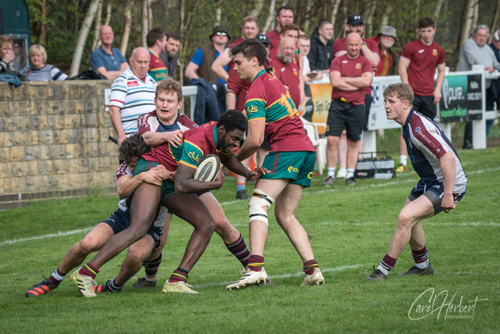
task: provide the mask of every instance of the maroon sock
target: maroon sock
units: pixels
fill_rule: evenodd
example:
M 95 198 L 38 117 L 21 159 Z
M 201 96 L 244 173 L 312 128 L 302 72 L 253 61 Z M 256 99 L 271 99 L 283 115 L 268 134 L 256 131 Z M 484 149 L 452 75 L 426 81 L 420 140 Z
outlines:
M 90 264 L 90 262 L 86 264 L 80 269 L 79 274 L 89 276 L 95 279 L 96 276 L 99 272 L 99 270 Z
M 264 257 L 255 255 L 251 255 L 248 262 L 248 268 L 253 271 L 261 271 L 262 268 L 264 264 Z

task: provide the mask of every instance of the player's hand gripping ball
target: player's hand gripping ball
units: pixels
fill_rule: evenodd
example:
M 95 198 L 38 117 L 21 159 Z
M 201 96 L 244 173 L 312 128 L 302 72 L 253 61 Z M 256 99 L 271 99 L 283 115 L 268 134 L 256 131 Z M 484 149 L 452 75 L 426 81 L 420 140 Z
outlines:
M 221 163 L 219 157 L 213 154 L 207 154 L 202 158 L 198 164 L 198 166 L 194 176 L 195 180 L 206 182 L 212 182 L 216 179 L 219 172 Z

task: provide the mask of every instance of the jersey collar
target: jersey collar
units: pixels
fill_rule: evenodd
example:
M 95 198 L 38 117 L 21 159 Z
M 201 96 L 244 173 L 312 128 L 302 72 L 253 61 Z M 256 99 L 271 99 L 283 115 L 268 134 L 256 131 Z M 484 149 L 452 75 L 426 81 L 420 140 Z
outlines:
M 260 71 L 255 77 L 252 81 L 252 83 L 261 75 L 265 73 L 265 69 L 264 69 Z
M 217 154 L 218 154 L 222 151 L 219 149 L 218 148 L 218 141 L 217 128 L 217 124 L 216 122 L 213 130 L 214 138 L 214 146 Z

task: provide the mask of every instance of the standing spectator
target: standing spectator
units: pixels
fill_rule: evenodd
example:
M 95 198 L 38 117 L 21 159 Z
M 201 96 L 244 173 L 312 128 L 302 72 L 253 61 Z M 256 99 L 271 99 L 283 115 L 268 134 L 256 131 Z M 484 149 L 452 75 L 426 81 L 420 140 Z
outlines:
M 281 72 L 285 78 L 285 79 L 288 84 L 288 91 L 296 107 L 299 106 L 301 102 L 305 99 L 304 88 L 304 82 L 302 77 L 300 74 L 300 69 L 296 53 L 296 41 L 290 37 L 282 37 L 278 48 L 277 55 L 271 58 L 275 72 Z
M 333 59 L 333 43 L 332 36 L 333 38 L 334 28 L 332 22 L 328 20 L 322 20 L 319 24 L 317 29 L 315 29 L 311 38 L 311 48 L 308 57 L 310 65 L 311 70 L 318 72 L 322 71 L 326 74 L 328 73 Z
M 332 86 L 332 101 L 329 110 L 326 133 L 327 137 L 327 158 L 328 174 L 322 185 L 327 186 L 333 185 L 335 181 L 335 169 L 338 153 L 337 148 L 342 132 L 346 129 L 347 145 L 347 166 L 346 185 L 356 185 L 354 178 L 354 173 L 358 159 L 358 141 L 361 139 L 366 120 L 365 115 L 365 88 L 370 86 L 372 82 L 372 64 L 364 57 L 360 53 L 362 42 L 361 36 L 356 33 L 350 33 L 346 39 L 346 43 L 347 53 L 333 60 L 330 70 L 330 82 Z
M 116 48 L 112 48 L 112 44 L 114 39 L 114 34 L 112 28 L 108 25 L 103 25 L 100 29 L 98 37 L 102 44 L 97 49 L 93 51 L 90 60 L 90 64 L 92 69 L 100 73 L 110 80 L 114 80 L 129 67 L 125 59 L 120 50 Z
M 277 25 L 275 29 L 268 32 L 265 34 L 268 36 L 271 43 L 271 55 L 273 55 L 273 49 L 278 47 L 281 37 L 282 31 L 282 27 L 287 24 L 292 24 L 294 20 L 294 12 L 292 8 L 288 6 L 281 6 L 277 11 L 277 15 L 276 19 L 277 21 Z
M 392 69 L 395 62 L 395 56 L 391 48 L 398 39 L 396 35 L 396 29 L 390 26 L 385 26 L 378 35 L 372 38 L 372 39 L 378 46 L 380 61 L 377 67 L 375 72 L 375 76 L 386 76 L 390 75 Z
M 280 39 L 284 37 L 288 37 L 292 38 L 295 42 L 296 46 L 297 45 L 299 36 L 300 36 L 300 27 L 292 23 L 291 23 L 286 24 L 281 26 L 281 30 Z M 279 41 L 277 47 L 271 47 L 271 49 L 269 55 L 272 59 L 273 58 L 275 57 L 278 51 Z
M 212 71 L 216 73 L 219 78 L 227 82 L 229 79 L 229 73 L 233 67 L 232 60 L 229 54 L 230 47 L 237 45 L 244 40 L 252 38 L 256 38 L 259 31 L 258 22 L 256 17 L 249 16 L 243 19 L 243 37 L 240 38 L 232 42 L 224 51 L 220 56 L 216 58 L 211 67 Z M 234 109 L 234 107 L 229 107 L 228 105 L 227 109 Z
M 363 38 L 364 30 L 364 22 L 361 16 L 357 14 L 352 14 L 348 19 L 345 28 L 348 33 L 354 32 L 362 37 L 361 55 L 370 61 L 373 68 L 377 67 L 380 61 L 378 53 L 378 48 L 375 42 L 369 39 Z M 338 148 L 339 166 L 340 167 L 337 176 L 338 178 L 342 178 L 346 176 L 347 172 L 345 168 L 346 161 L 347 147 L 345 132 L 343 132 L 340 139 Z M 371 91 L 371 85 L 365 89 L 365 114 L 366 120 L 364 129 L 366 132 L 367 128 L 368 120 L 372 102 Z M 345 38 L 334 41 L 333 50 L 334 57 L 340 57 L 346 53 Z M 358 151 L 363 153 L 364 147 L 364 138 L 361 138 L 358 143 Z
M 419 31 L 420 39 L 410 42 L 404 46 L 399 62 L 399 74 L 403 83 L 407 83 L 412 87 L 414 94 L 413 106 L 416 111 L 433 120 L 436 115 L 436 105 L 442 97 L 441 90 L 445 75 L 445 54 L 443 48 L 433 41 L 436 30 L 435 22 L 430 18 L 424 18 L 419 21 Z M 400 165 L 396 168 L 396 172 L 407 172 L 407 152 L 404 140 L 401 134 L 399 143 L 400 157 Z M 434 76 L 436 67 L 438 71 L 438 77 L 434 88 Z
M 62 72 L 57 68 L 53 65 L 47 64 L 47 54 L 45 48 L 38 44 L 34 44 L 36 45 L 31 46 L 28 52 L 28 58 L 32 64 L 31 66 L 27 66 L 20 72 L 25 78 L 26 81 L 62 81 L 68 79 L 68 76 Z
M 308 58 L 308 55 L 310 51 L 311 45 L 311 41 L 308 36 L 304 35 L 300 35 L 298 43 L 299 51 L 299 57 L 302 57 L 302 62 L 301 75 L 303 79 L 305 85 L 313 80 L 320 80 L 323 76 L 323 71 L 311 70 L 310 66 L 310 62 Z M 309 95 L 306 93 L 307 96 L 311 96 L 309 91 Z M 304 91 L 307 91 L 306 86 Z
M 235 69 L 241 79 L 251 81 L 251 86 L 248 92 L 245 107 L 248 117 L 248 134 L 244 144 L 238 152 L 237 156 L 239 160 L 244 160 L 259 148 L 267 132 L 271 148 L 269 155 L 266 156 L 263 167 L 273 171 L 257 179 L 253 195 L 249 203 L 251 253 L 248 265 L 248 269 L 240 279 L 226 287 L 228 290 L 242 288 L 267 280 L 267 275 L 264 266 L 264 253 L 268 230 L 268 210 L 276 199 L 275 214 L 278 223 L 290 239 L 302 260 L 305 276 L 302 286 L 322 284 L 324 279 L 314 255 L 306 232 L 295 216 L 304 188 L 310 186 L 315 160 L 315 150 L 305 131 L 294 104 L 282 83 L 273 76 L 265 71 L 266 50 L 261 43 L 253 39 L 249 39 L 231 48 L 231 53 L 234 57 Z
M 159 54 L 164 50 L 167 43 L 167 37 L 164 31 L 161 27 L 153 27 L 148 33 L 146 37 L 147 44 L 148 50 L 150 54 L 150 58 L 148 74 L 154 79 L 158 82 L 166 78 L 168 73 L 165 65 L 161 59 L 160 60 Z
M 14 61 L 15 55 L 13 51 L 13 42 L 10 36 L 0 35 L 0 73 L 5 73 L 8 71 L 15 71 L 14 65 Z
M 444 133 L 432 120 L 422 116 L 412 108 L 413 94 L 411 87 L 406 83 L 390 84 L 384 91 L 385 108 L 387 119 L 393 120 L 402 125 L 404 139 L 414 168 L 420 178 L 419 182 L 411 191 L 406 200 L 405 204 L 398 217 L 397 226 L 388 250 L 378 267 L 367 279 L 373 281 L 385 280 L 401 254 L 409 243 L 415 264 L 404 275 L 432 275 L 434 270 L 429 261 L 425 241 L 425 235 L 420 222 L 443 211 L 448 213 L 455 208 L 455 203 L 461 200 L 466 191 L 467 179 L 456 151 Z
M 109 112 L 112 124 L 118 137 L 118 145 L 120 145 L 124 139 L 138 132 L 137 123 L 137 118 L 141 115 L 150 111 L 155 107 L 154 101 L 156 85 L 156 81 L 152 77 L 148 75 L 149 61 L 150 57 L 147 49 L 140 47 L 132 50 L 132 55 L 129 60 L 132 67 L 126 69 L 113 83 L 111 87 L 111 91 Z
M 465 41 L 461 49 L 457 71 L 471 71 L 473 65 L 485 65 L 485 70 L 491 73 L 500 69 L 500 64 L 498 61 L 492 48 L 486 44 L 489 33 L 489 28 L 485 25 L 478 25 L 473 31 L 473 37 Z M 472 148 L 472 122 L 467 122 L 465 129 L 464 136 L 463 149 Z M 493 110 L 493 95 L 491 91 L 491 80 L 486 80 L 486 110 Z M 487 127 L 486 136 L 493 122 L 494 121 L 487 121 Z
M 492 80 L 491 89 L 486 91 L 487 97 L 488 102 L 488 94 L 491 94 L 490 100 L 496 101 L 496 109 L 500 108 L 500 79 Z M 500 30 L 497 30 L 493 35 L 492 43 L 490 45 L 496 57 L 497 61 L 500 61 Z M 493 120 L 486 120 L 486 130 L 488 134 L 494 122 Z M 487 110 L 494 110 L 494 106 L 492 104 L 490 109 Z
M 225 47 L 230 38 L 226 27 L 221 25 L 213 27 L 213 31 L 209 38 L 212 42 L 211 44 L 198 48 L 188 65 L 185 71 L 185 75 L 190 79 L 196 79 L 203 78 L 208 83 L 220 83 L 225 84 L 225 81 L 217 77 L 217 74 L 210 69 L 213 63 L 225 49 Z M 227 65 L 225 69 L 227 70 Z M 203 122 L 198 124 L 205 123 Z
M 174 32 L 169 32 L 166 34 L 167 38 L 167 43 L 164 51 L 159 54 L 160 58 L 166 66 L 168 75 L 169 76 L 175 79 L 176 77 L 176 68 L 178 61 L 178 54 L 180 47 L 181 40 L 181 36 Z

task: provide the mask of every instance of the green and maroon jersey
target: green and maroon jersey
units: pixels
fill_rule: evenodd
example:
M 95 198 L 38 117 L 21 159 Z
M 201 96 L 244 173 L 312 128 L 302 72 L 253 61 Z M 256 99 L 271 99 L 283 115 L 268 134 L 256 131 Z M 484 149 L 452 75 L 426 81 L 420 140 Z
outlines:
M 289 93 L 280 81 L 274 76 L 262 70 L 254 79 L 248 92 L 245 107 L 249 122 L 257 120 L 266 120 L 265 132 L 270 144 L 270 152 L 308 151 L 315 152 L 315 149 L 305 131 L 301 119 Z

